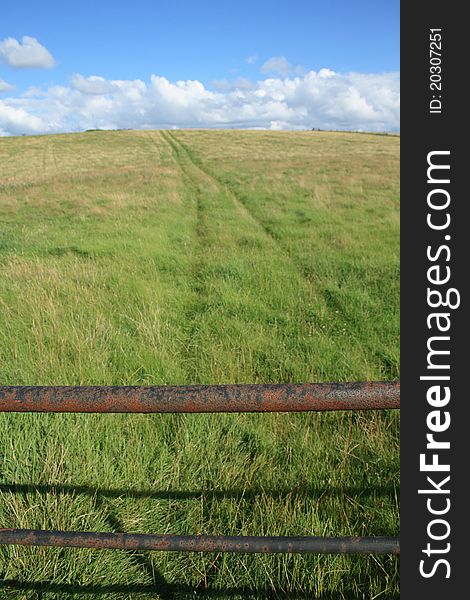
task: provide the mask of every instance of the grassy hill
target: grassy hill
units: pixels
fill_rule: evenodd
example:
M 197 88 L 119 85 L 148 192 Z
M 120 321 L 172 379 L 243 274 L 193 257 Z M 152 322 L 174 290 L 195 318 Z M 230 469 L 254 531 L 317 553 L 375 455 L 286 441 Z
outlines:
M 399 377 L 399 137 L 334 132 L 162 131 L 97 132 L 0 140 L 0 377 L 3 384 L 32 385 L 243 383 L 394 379 Z M 1 526 L 174 533 L 340 535 L 398 535 L 398 414 L 376 412 L 296 415 L 0 415 L 0 518 Z M 149 597 L 149 590 L 159 590 L 162 598 L 191 597 L 190 590 L 211 590 L 222 598 L 300 597 L 345 598 L 398 597 L 398 559 L 389 557 L 179 555 L 8 547 L 0 549 L 0 575 L 11 583 L 1 591 L 8 598 L 57 598 L 96 592 L 102 598 Z

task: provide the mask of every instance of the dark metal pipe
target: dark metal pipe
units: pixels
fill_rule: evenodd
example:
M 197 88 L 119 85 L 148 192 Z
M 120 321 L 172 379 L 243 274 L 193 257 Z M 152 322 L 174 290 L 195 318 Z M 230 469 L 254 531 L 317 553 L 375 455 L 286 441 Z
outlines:
M 198 413 L 221 412 L 289 412 L 314 411 L 384 409 L 400 408 L 400 382 L 388 382 L 368 382 L 301 384 L 267 384 L 164 386 L 0 386 L 0 412 L 69 412 L 92 413 Z
M 389 554 L 399 554 L 399 539 L 394 537 L 288 537 L 240 536 L 164 535 L 134 534 L 123 533 L 47 531 L 23 529 L 0 529 L 0 544 L 9 544 L 31 546 L 45 546 L 142 550 L 153 550 L 191 552 L 277 553 Z

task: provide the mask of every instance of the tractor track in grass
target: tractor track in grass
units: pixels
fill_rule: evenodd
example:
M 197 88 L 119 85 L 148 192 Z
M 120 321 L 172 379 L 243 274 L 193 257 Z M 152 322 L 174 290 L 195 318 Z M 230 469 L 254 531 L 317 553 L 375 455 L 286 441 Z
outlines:
M 216 176 L 207 166 L 203 165 L 201 160 L 195 157 L 189 148 L 172 133 L 167 131 L 168 136 L 182 149 L 193 166 L 205 175 L 218 186 L 224 190 L 226 194 L 245 217 L 251 220 L 265 235 L 290 264 L 307 285 L 308 295 L 321 298 L 329 312 L 337 316 L 336 318 L 347 324 L 351 327 L 355 327 L 345 311 L 341 302 L 334 298 L 328 289 L 322 289 L 317 279 L 306 265 L 293 254 L 290 250 L 266 224 L 250 210 L 243 198 L 228 184 Z M 376 360 L 376 356 L 364 339 L 360 336 L 355 336 L 357 344 L 361 346 L 372 363 Z
M 310 284 L 311 282 L 306 275 L 303 270 L 297 263 L 294 258 L 286 249 L 279 240 L 268 227 L 266 227 L 262 221 L 254 215 L 252 211 L 247 207 L 245 202 L 241 198 L 231 187 L 224 182 L 219 180 L 212 172 L 202 165 L 198 159 L 195 159 L 191 152 L 184 143 L 176 139 L 174 135 L 168 132 L 171 138 L 185 153 L 188 159 L 196 169 L 202 173 L 214 184 L 220 189 L 222 189 L 226 195 L 232 202 L 238 211 L 246 218 L 254 224 L 256 228 L 262 232 L 266 238 L 273 242 L 274 247 L 276 247 L 278 252 L 284 256 L 284 257 L 299 275 Z
M 174 142 L 182 148 L 193 165 L 219 187 L 223 189 L 228 197 L 230 198 L 238 210 L 260 230 L 264 233 L 265 237 L 272 241 L 279 253 L 283 255 L 285 259 L 289 261 L 294 270 L 307 282 L 310 290 L 314 292 L 311 287 L 315 282 L 314 278 L 307 273 L 305 267 L 292 254 L 269 227 L 250 210 L 240 195 L 229 185 L 226 182 L 222 181 L 206 167 L 202 165 L 201 161 L 194 157 L 191 152 L 184 143 L 176 139 L 174 135 L 168 132 Z
M 192 185 L 195 178 L 208 182 L 205 189 L 212 187 L 223 193 L 240 215 L 254 226 L 255 230 L 259 232 L 288 267 L 287 271 L 291 274 L 292 278 L 297 278 L 298 284 L 305 297 L 305 302 L 301 303 L 299 319 L 306 323 L 313 318 L 309 307 L 322 302 L 327 310 L 331 312 L 331 307 L 328 302 L 327 293 L 315 286 L 315 281 L 307 276 L 301 266 L 273 233 L 253 214 L 240 197 L 229 185 L 221 181 L 195 158 L 185 144 L 179 140 L 173 133 L 160 131 L 162 136 L 174 150 L 176 160 Z M 329 338 L 335 334 L 334 328 L 330 330 L 330 323 L 318 317 L 313 317 L 316 329 L 323 334 L 328 334 Z M 201 203 L 201 189 L 196 202 Z M 205 291 L 206 302 L 209 302 L 207 291 Z
M 251 212 L 243 201 L 235 191 L 229 186 L 225 182 L 221 181 L 197 159 L 193 155 L 186 145 L 175 137 L 173 133 L 167 132 L 175 144 L 178 144 L 185 153 L 187 157 L 194 167 L 204 174 L 208 178 L 218 187 L 223 189 L 228 197 L 230 198 L 235 206 L 240 212 L 244 216 L 251 221 L 270 239 L 280 246 L 279 241 L 259 219 Z
M 237 192 L 225 182 L 221 181 L 206 167 L 202 165 L 201 161 L 195 158 L 184 143 L 176 139 L 174 135 L 167 131 L 175 145 L 179 145 L 192 165 L 201 172 L 212 182 L 222 189 L 231 200 L 240 213 L 252 222 L 258 230 L 260 230 L 278 252 L 289 264 L 305 284 L 309 296 L 320 297 L 325 303 L 325 305 L 331 309 L 329 295 L 327 292 L 320 289 L 315 279 L 307 273 L 305 268 L 271 230 L 251 211 Z M 335 305 L 334 310 L 339 310 Z
M 55 148 L 54 141 L 48 138 L 46 144 L 45 142 L 42 157 L 42 174 L 45 179 L 47 179 L 57 167 L 56 149 Z
M 203 196 L 206 188 L 202 181 L 208 177 L 194 162 L 185 148 L 178 143 L 169 132 L 160 131 L 160 135 L 169 147 L 181 172 L 185 186 L 185 190 L 194 190 L 195 194 L 195 251 L 191 269 L 191 275 L 193 283 L 192 288 L 196 295 L 193 303 L 188 306 L 185 317 L 190 324 L 184 351 L 188 362 L 187 374 L 191 383 L 202 383 L 199 378 L 198 359 L 200 352 L 199 344 L 192 342 L 198 333 L 199 321 L 209 307 L 209 295 L 205 279 L 207 251 L 209 247 L 206 207 Z M 195 591 L 205 590 L 213 579 L 217 569 L 214 564 L 220 560 L 221 555 L 217 554 L 208 572 L 195 587 Z M 210 182 L 218 187 L 216 180 L 210 177 Z M 172 415 L 177 418 L 183 415 Z M 177 423 L 181 427 L 181 420 Z M 204 175 L 201 182 L 201 174 Z
M 203 189 L 198 176 L 198 172 L 194 173 L 195 166 L 188 160 L 182 150 L 166 132 L 160 130 L 159 134 L 169 148 L 180 171 L 185 185 L 185 196 L 191 200 L 190 207 L 194 213 L 194 220 L 195 224 L 193 233 L 194 247 L 190 270 L 191 288 L 194 293 L 194 300 L 187 308 L 185 315 L 185 322 L 189 323 L 183 351 L 185 358 L 188 381 L 193 384 L 200 383 L 197 363 L 199 354 L 197 345 L 193 340 L 197 334 L 199 321 L 208 308 L 208 293 L 204 275 L 206 268 L 206 255 L 208 248 L 208 231 L 206 219 L 206 208 L 203 197 Z

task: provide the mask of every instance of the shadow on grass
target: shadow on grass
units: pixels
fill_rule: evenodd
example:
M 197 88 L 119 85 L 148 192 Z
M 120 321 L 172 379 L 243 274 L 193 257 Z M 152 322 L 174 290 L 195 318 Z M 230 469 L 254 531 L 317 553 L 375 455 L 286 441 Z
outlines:
M 273 600 L 277 598 L 284 598 L 294 600 L 338 600 L 346 598 L 356 600 L 360 597 L 355 594 L 324 593 L 316 596 L 313 592 L 298 592 L 294 591 L 288 592 L 272 590 L 255 589 L 242 587 L 238 588 L 214 589 L 201 589 L 186 585 L 165 583 L 163 586 L 157 585 L 134 584 L 82 585 L 51 583 L 38 581 L 32 582 L 13 580 L 6 580 L 0 583 L 0 589 L 7 593 L 17 591 L 25 592 L 30 591 L 35 591 L 39 593 L 50 593 L 78 595 L 121 594 L 125 595 L 134 594 L 158 594 L 162 599 L 170 597 L 179 600 L 187 598 L 241 598 L 261 600 Z M 399 593 L 387 595 L 387 600 L 399 600 Z
M 308 497 L 315 498 L 337 496 L 363 496 L 378 495 L 385 496 L 398 494 L 398 488 L 390 483 L 384 485 L 352 486 L 341 487 L 337 486 L 323 488 L 307 486 L 295 486 L 291 488 L 281 488 L 276 490 L 263 488 L 248 490 L 196 490 L 192 491 L 178 490 L 136 490 L 125 488 L 104 489 L 83 485 L 45 484 L 21 484 L 5 483 L 0 485 L 0 492 L 7 492 L 21 494 L 37 493 L 46 494 L 50 493 L 59 494 L 80 494 L 113 498 L 127 497 L 134 498 L 146 498 L 162 500 L 186 500 L 203 498 L 214 499 L 234 498 L 239 499 L 252 499 L 262 495 L 268 495 L 275 498 L 292 497 Z
M 162 600 L 180 600 L 192 598 L 218 598 L 256 600 L 274 600 L 280 598 L 296 600 L 357 600 L 364 597 L 354 592 L 350 594 L 330 592 L 316 596 L 314 592 L 273 590 L 245 588 L 214 589 L 166 582 L 165 578 L 148 558 L 145 553 L 138 554 L 133 551 L 127 551 L 132 561 L 145 571 L 152 582 L 151 584 L 136 584 L 82 585 L 12 580 L 0 581 L 0 596 L 6 600 L 17 592 L 36 592 L 40 598 L 45 593 L 70 595 L 80 597 L 88 595 L 121 594 L 127 598 L 138 594 L 156 596 Z M 195 490 L 191 491 L 177 490 L 138 490 L 126 488 L 105 489 L 96 487 L 81 485 L 49 484 L 24 484 L 2 483 L 0 487 L 0 491 L 19 494 L 83 494 L 92 496 L 97 505 L 104 510 L 109 527 L 114 531 L 124 531 L 123 524 L 106 503 L 106 497 L 111 499 L 123 497 L 165 500 L 189 500 L 204 497 L 210 499 L 236 498 L 240 499 L 253 499 L 260 495 L 269 495 L 274 498 L 295 497 L 369 496 L 374 494 L 384 496 L 397 494 L 397 487 L 392 484 L 364 486 L 327 487 L 298 486 L 291 488 L 269 489 L 257 488 L 249 490 Z M 399 593 L 386 595 L 387 600 L 399 600 Z
M 168 585 L 163 574 L 152 563 L 149 559 L 147 553 L 137 553 L 131 550 L 123 550 L 129 556 L 130 560 L 144 571 L 150 579 L 152 587 L 159 590 L 159 595 L 162 600 L 175 600 L 174 593 Z M 103 496 L 96 496 L 95 499 L 96 506 L 104 510 L 106 516 L 106 520 L 109 526 L 115 531 L 125 531 L 124 525 L 107 504 Z

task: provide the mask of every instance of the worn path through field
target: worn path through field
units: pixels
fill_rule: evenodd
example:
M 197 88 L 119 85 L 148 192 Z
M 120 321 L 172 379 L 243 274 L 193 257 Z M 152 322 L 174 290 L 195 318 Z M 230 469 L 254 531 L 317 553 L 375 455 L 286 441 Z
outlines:
M 271 240 L 277 248 L 279 252 L 283 253 L 291 262 L 292 267 L 299 272 L 301 276 L 306 277 L 301 268 L 297 265 L 293 258 L 276 237 L 257 216 L 254 215 L 235 191 L 224 182 L 220 181 L 201 161 L 195 158 L 190 150 L 184 143 L 177 139 L 175 135 L 169 132 L 166 132 L 173 142 L 178 145 L 186 155 L 187 158 L 194 167 L 214 185 L 214 184 L 231 200 L 242 217 L 250 220 L 257 229 L 264 234 L 267 239 Z
M 172 132 L 162 130 L 161 135 L 171 146 L 174 150 L 176 159 L 190 182 L 198 181 L 197 189 L 198 193 L 198 204 L 203 211 L 208 193 L 218 194 L 221 199 L 219 203 L 225 200 L 226 211 L 230 203 L 235 210 L 239 218 L 250 224 L 257 236 L 262 237 L 264 245 L 270 249 L 283 264 L 283 274 L 292 281 L 296 281 L 296 286 L 302 299 L 297 308 L 298 325 L 300 329 L 307 323 L 313 324 L 318 333 L 328 336 L 332 339 L 338 334 L 337 327 L 328 316 L 334 314 L 336 323 L 340 320 L 346 320 L 341 304 L 333 304 L 329 295 L 321 286 L 299 257 L 292 252 L 288 245 L 283 243 L 271 228 L 257 215 L 249 208 L 244 200 L 232 187 L 222 180 L 193 153 L 191 149 Z M 370 350 L 359 337 L 355 342 L 355 351 L 367 355 Z M 237 235 L 235 230 L 232 234 Z
M 158 134 L 168 146 L 180 170 L 185 187 L 183 200 L 192 214 L 194 226 L 192 237 L 193 246 L 191 250 L 192 254 L 190 265 L 190 286 L 193 293 L 193 300 L 187 307 L 184 320 L 188 325 L 185 342 L 182 347 L 188 380 L 194 383 L 199 383 L 198 367 L 197 328 L 202 316 L 207 309 L 208 298 L 204 275 L 206 267 L 208 247 L 207 206 L 203 195 L 211 192 L 199 176 L 199 172 L 193 168 L 193 164 L 186 160 L 181 149 L 172 139 L 169 135 L 162 131 Z

